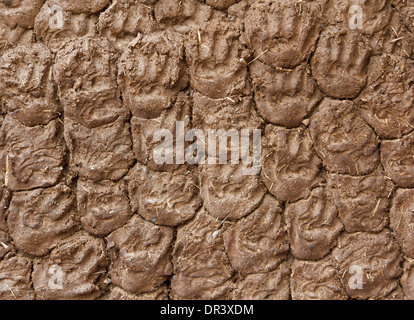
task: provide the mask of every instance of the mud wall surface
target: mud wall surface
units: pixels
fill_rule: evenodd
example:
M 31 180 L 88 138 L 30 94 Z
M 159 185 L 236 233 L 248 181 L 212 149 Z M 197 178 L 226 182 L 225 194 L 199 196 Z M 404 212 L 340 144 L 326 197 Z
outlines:
M 0 299 L 127 299 L 138 300 L 161 299 L 414 299 L 414 1 L 410 0 L 300 0 L 0 0 Z M 199 150 L 191 149 L 192 137 L 181 144 L 176 132 L 219 130 L 261 131 L 259 170 L 254 174 L 244 174 L 249 166 L 244 161 L 217 163 L 186 161 Z M 157 151 L 164 140 L 154 139 L 159 132 L 172 132 L 173 162 L 161 163 Z M 233 155 L 234 145 L 225 147 L 224 154 Z M 216 150 L 211 140 L 205 142 L 206 149 Z M 184 148 L 191 151 L 181 158 L 177 157 Z

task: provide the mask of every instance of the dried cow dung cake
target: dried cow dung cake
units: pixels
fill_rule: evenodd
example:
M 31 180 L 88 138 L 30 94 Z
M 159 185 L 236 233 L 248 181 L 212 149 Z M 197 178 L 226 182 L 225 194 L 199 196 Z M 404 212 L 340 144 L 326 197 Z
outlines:
M 414 246 L 413 248 L 414 236 L 414 190 L 410 189 L 397 189 L 394 197 L 392 201 L 392 206 L 390 210 L 390 225 L 399 244 L 403 252 L 410 258 L 414 258 Z
M 105 11 L 100 14 L 97 26 L 100 34 L 108 38 L 118 50 L 123 50 L 140 32 L 145 33 L 149 33 L 155 31 L 158 27 L 153 15 L 153 8 L 147 4 L 138 1 L 122 0 L 113 1 L 113 2 Z
M 192 120 L 193 128 L 197 130 L 202 130 L 206 141 L 202 145 L 204 148 L 207 156 L 206 163 L 222 163 L 221 156 L 225 148 L 227 151 L 227 163 L 245 158 L 245 147 L 250 152 L 247 156 L 253 156 L 252 151 L 257 147 L 253 143 L 254 135 L 253 131 L 262 128 L 263 122 L 254 109 L 254 105 L 253 98 L 249 96 L 232 99 L 212 99 L 202 95 L 194 91 L 193 96 Z M 236 139 L 236 145 L 233 145 L 233 139 Z M 248 137 L 243 135 L 248 132 Z M 247 137 L 249 142 L 245 142 Z M 211 153 L 215 150 L 215 154 Z M 214 149 L 214 142 L 216 147 Z
M 332 248 L 336 245 L 337 238 L 344 227 L 338 218 L 336 207 L 324 188 L 319 187 L 312 190 L 310 197 L 307 199 L 298 201 L 298 202 L 286 205 L 285 213 L 287 228 L 289 242 L 291 246 L 292 253 L 296 258 L 306 260 L 319 260 L 329 253 Z
M 300 126 L 302 122 L 314 109 L 323 97 L 317 86 L 316 82 L 311 77 L 309 68 L 305 62 L 293 70 L 277 70 L 257 60 L 250 65 L 250 73 L 252 78 L 255 91 L 255 101 L 259 112 L 266 120 L 276 125 L 285 126 L 290 128 Z
M 408 188 L 414 187 L 414 132 L 398 140 L 383 140 L 381 143 L 381 161 L 387 175 L 398 186 Z
M 356 98 L 364 87 L 367 81 L 367 68 L 371 52 L 369 46 L 365 44 L 361 35 L 358 31 L 347 31 L 336 27 L 332 27 L 323 32 L 317 46 L 315 53 L 312 58 L 312 73 L 323 93 L 331 97 L 339 99 L 352 98 Z
M 198 178 L 191 168 L 183 166 L 171 173 L 167 172 L 153 172 L 141 165 L 136 165 L 130 173 L 128 177 L 129 191 L 129 195 L 133 209 L 139 213 L 142 217 L 156 224 L 168 226 L 176 226 L 190 219 L 195 215 L 196 211 L 201 205 L 201 199 L 199 193 L 199 185 Z
M 295 259 L 291 267 L 292 271 L 291 276 L 291 284 L 292 300 L 347 300 L 348 296 L 341 280 L 335 261 L 331 255 L 329 255 L 322 259 L 317 261 L 308 261 Z
M 313 147 L 313 143 L 307 129 L 303 127 L 292 129 L 288 129 L 271 125 L 266 125 L 265 134 L 262 141 L 263 147 L 261 176 L 267 188 L 278 200 L 286 202 L 294 202 L 300 199 L 308 197 L 312 188 L 318 185 L 321 181 L 319 174 L 321 161 L 317 156 Z
M 130 133 L 129 124 L 121 118 L 110 124 L 92 129 L 88 128 L 68 118 L 65 121 L 65 139 L 71 155 L 71 169 L 81 177 L 96 181 L 105 180 L 117 180 L 121 178 L 126 174 L 133 163 L 132 143 Z
M 7 181 L 6 186 L 12 191 L 27 190 L 43 187 L 48 187 L 56 184 L 62 173 L 64 162 L 63 158 L 65 152 L 62 131 L 57 120 L 53 120 L 45 126 L 26 127 L 18 121 L 7 115 L 0 131 L 0 147 L 4 152 L 0 165 L 1 168 Z
M 232 299 L 237 300 L 289 300 L 289 276 L 290 270 L 288 262 L 282 262 L 275 270 L 265 273 L 252 274 L 244 276 L 235 283 L 235 288 L 232 292 Z
M 57 102 L 54 85 L 51 78 L 52 58 L 51 53 L 47 47 L 38 43 L 33 44 L 23 44 L 4 52 L 0 57 L 0 97 L 3 109 L 26 126 L 45 125 L 51 120 L 60 114 L 61 108 Z
M 154 137 L 155 133 L 166 130 L 168 130 L 173 134 L 172 141 L 174 154 L 177 155 L 177 148 L 176 150 L 178 136 L 177 135 L 177 130 L 185 130 L 181 133 L 185 134 L 191 127 L 191 100 L 187 93 L 180 92 L 174 105 L 170 108 L 163 111 L 159 117 L 151 119 L 132 117 L 130 121 L 131 125 L 131 130 L 133 141 L 133 150 L 138 161 L 140 163 L 147 166 L 151 171 L 166 171 L 170 172 L 176 170 L 181 165 L 176 161 L 172 164 L 164 163 L 159 165 L 154 158 L 154 152 L 156 149 L 165 140 L 158 141 L 154 141 Z M 176 123 L 178 122 L 184 122 L 182 127 Z M 188 143 L 186 141 L 183 146 L 186 147 Z
M 172 274 L 172 267 L 169 250 L 173 239 L 173 229 L 166 227 L 157 226 L 135 215 L 125 226 L 116 230 L 107 237 L 107 248 L 111 261 L 109 272 L 113 284 L 131 293 L 142 293 L 151 292 L 163 284 L 166 279 Z
M 89 128 L 101 126 L 111 123 L 123 116 L 129 115 L 126 108 L 121 103 L 119 90 L 117 88 L 116 76 L 117 72 L 116 63 L 118 57 L 115 49 L 106 38 L 98 38 L 87 36 L 72 41 L 68 43 L 57 53 L 53 73 L 59 88 L 59 97 L 64 107 L 65 117 L 77 122 Z
M 57 245 L 60 240 L 68 236 L 75 231 L 76 227 L 73 217 L 75 213 L 73 209 L 75 200 L 71 192 L 70 188 L 64 185 L 59 185 L 46 189 L 37 189 L 30 191 L 15 192 L 11 200 L 8 212 L 7 224 L 9 233 L 13 241 L 17 248 L 25 253 L 36 256 L 42 256 L 48 253 L 51 249 Z
M 310 133 L 315 144 L 315 149 L 328 171 L 336 173 L 355 175 L 365 175 L 371 173 L 378 167 L 380 160 L 378 149 L 379 141 L 371 127 L 367 124 L 363 120 L 352 102 L 348 101 L 338 101 L 329 99 L 325 99 L 313 115 L 309 124 Z
M 189 34 L 185 45 L 186 49 L 186 55 L 192 87 L 200 93 L 213 99 L 237 97 L 249 95 L 251 90 L 247 71 L 246 62 L 249 58 L 250 52 L 243 47 L 241 41 L 241 33 L 232 23 L 219 20 L 213 20 L 198 28 L 194 28 Z
M 125 104 L 131 111 L 133 116 L 135 116 L 149 119 L 159 117 L 162 111 L 172 106 L 176 99 L 179 92 L 187 87 L 188 82 L 184 60 L 184 42 L 181 34 L 170 31 L 163 31 L 144 35 L 140 34 L 128 44 L 119 60 L 118 80 Z
M 4 259 L 0 261 L 0 300 L 34 300 L 34 294 L 32 286 L 31 288 L 31 283 L 32 261 L 28 258 L 19 255 L 17 256 L 8 255 Z
M 382 30 L 375 33 L 374 35 L 366 37 L 364 42 L 369 44 L 372 49 L 372 55 L 380 55 L 384 53 L 392 54 L 407 58 L 413 57 L 414 53 L 413 42 L 414 44 L 414 38 L 411 34 L 411 30 L 407 28 L 403 21 L 402 17 L 397 13 L 392 15 L 391 22 Z
M 267 194 L 258 208 L 248 216 L 227 227 L 223 235 L 225 248 L 231 264 L 235 271 L 241 274 L 250 274 L 266 272 L 273 270 L 283 261 L 287 259 L 287 255 L 289 251 L 289 247 L 285 230 L 285 225 L 283 220 L 281 203 L 273 198 L 272 196 Z
M 398 287 L 398 279 L 401 274 L 400 264 L 402 260 L 400 250 L 390 231 L 386 229 L 377 234 L 359 232 L 351 234 L 347 233 L 343 233 L 339 239 L 338 245 L 333 251 L 333 256 L 338 263 L 339 272 L 340 276 L 349 296 L 355 299 L 363 299 L 384 298 Z
M 122 180 L 115 182 L 108 180 L 100 181 L 96 181 L 80 178 L 77 183 L 77 207 L 81 222 L 86 231 L 94 235 L 101 236 L 105 236 L 126 224 L 132 214 L 128 194 L 128 190 L 126 181 Z
M 234 272 L 227 257 L 224 247 L 222 229 L 222 224 L 208 215 L 204 209 L 196 214 L 195 218 L 185 225 L 178 227 L 177 234 L 177 238 L 175 242 L 172 256 L 172 260 L 174 268 L 174 274 L 171 280 L 171 294 L 174 299 L 198 299 L 202 300 L 211 299 L 216 300 L 228 297 L 232 286 L 231 278 Z
M 338 210 L 339 217 L 344 225 L 346 231 L 351 233 L 360 231 L 371 232 L 380 232 L 386 227 L 389 221 L 388 216 L 388 211 L 391 197 L 394 190 L 394 186 L 390 179 L 385 177 L 385 173 L 381 170 L 375 170 L 372 174 L 364 176 L 353 176 L 337 174 L 328 174 L 327 181 L 328 191 L 331 195 Z
M 372 57 L 368 69 L 368 82 L 356 101 L 364 120 L 373 127 L 378 135 L 384 139 L 390 139 L 399 138 L 413 131 L 414 127 L 414 89 L 413 85 L 414 71 L 414 65 L 412 61 L 395 55 L 385 55 Z
M 314 49 L 320 32 L 320 24 L 317 17 L 321 14 L 318 1 L 302 1 L 299 3 L 293 3 L 289 1 L 281 0 L 267 1 L 269 0 L 260 0 L 254 2 L 248 10 L 245 19 L 245 38 L 253 50 L 256 58 L 262 62 L 277 69 L 280 68 L 293 69 L 308 58 Z
M 37 297 L 48 300 L 92 300 L 99 296 L 104 286 L 100 281 L 106 269 L 107 261 L 104 249 L 104 244 L 103 240 L 95 238 L 83 231 L 81 231 L 61 241 L 56 248 L 51 251 L 50 255 L 43 258 L 35 258 L 32 276 L 33 286 Z
M 237 220 L 242 218 L 252 212 L 259 205 L 265 194 L 265 188 L 258 175 L 246 175 L 244 171 L 250 168 L 241 162 L 240 164 L 229 164 L 203 165 L 199 167 L 201 188 L 200 192 L 206 210 L 213 216 L 221 220 Z

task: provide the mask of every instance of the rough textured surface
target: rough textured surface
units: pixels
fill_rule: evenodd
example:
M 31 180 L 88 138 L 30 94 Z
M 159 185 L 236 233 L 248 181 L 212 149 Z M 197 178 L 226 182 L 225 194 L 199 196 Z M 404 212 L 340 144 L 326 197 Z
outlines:
M 371 35 L 385 28 L 390 21 L 392 14 L 392 8 L 391 4 L 392 0 L 384 0 L 380 1 L 368 0 L 363 3 L 363 13 L 364 21 L 363 28 L 359 30 L 362 34 Z M 328 14 L 327 16 L 331 18 L 330 20 L 331 24 L 339 24 L 343 27 L 348 27 L 351 15 L 349 14 L 351 6 L 355 3 L 347 0 L 340 0 L 336 1 L 330 1 L 327 7 Z
M 244 175 L 243 173 L 247 166 L 241 163 L 240 164 L 210 165 L 203 165 L 200 169 L 200 181 L 201 187 L 200 191 L 205 207 L 210 214 L 215 217 L 222 220 L 237 220 L 252 212 L 259 204 L 265 193 L 265 189 L 263 184 L 260 180 L 259 175 Z
M 414 265 L 414 261 L 410 259 L 409 259 L 404 262 L 404 273 L 401 279 L 401 285 L 402 283 L 404 293 L 407 298 L 407 299 L 412 300 L 414 299 L 414 271 L 413 267 Z
M 317 260 L 322 258 L 335 246 L 337 237 L 342 230 L 343 226 L 337 215 L 337 209 L 324 188 L 317 188 L 311 191 L 310 197 L 305 200 L 301 200 L 293 204 L 287 204 L 285 212 L 288 235 L 293 255 L 298 259 Z
M 249 94 L 250 85 L 245 61 L 249 58 L 249 52 L 244 49 L 240 41 L 241 36 L 240 31 L 235 28 L 233 24 L 217 20 L 214 20 L 206 24 L 201 30 L 194 29 L 190 32 L 186 46 L 186 54 L 191 82 L 192 87 L 202 94 L 211 98 L 216 99 L 236 96 L 244 96 Z
M 50 1 L 50 3 L 58 5 L 64 10 L 70 11 L 76 13 L 89 13 L 87 14 L 98 12 L 105 8 L 110 2 L 110 0 L 91 0 L 93 1 L 71 0 L 64 1 L 56 0 L 48 0 Z
M 131 293 L 142 293 L 154 291 L 158 287 L 165 281 L 166 277 L 170 276 L 172 272 L 172 267 L 169 254 L 169 250 L 173 237 L 173 232 L 171 228 L 155 226 L 151 223 L 144 220 L 138 216 L 134 216 L 128 224 L 110 234 L 107 238 L 107 246 L 112 262 L 109 269 L 109 274 L 114 284 Z
M 30 285 L 31 279 L 30 279 L 32 268 L 32 262 L 30 259 L 20 256 L 6 256 L 0 263 L 0 298 L 3 300 L 34 300 L 34 292 Z
M 390 199 L 394 190 L 394 186 L 390 180 L 384 177 L 384 172 L 381 170 L 375 170 L 372 174 L 365 176 L 353 176 L 337 174 L 330 174 L 327 179 L 328 187 L 335 204 L 338 209 L 338 214 L 340 219 L 344 225 L 346 231 L 351 232 L 365 231 L 366 232 L 379 232 L 389 223 L 388 212 L 390 203 Z
M 222 224 L 211 217 L 202 209 L 192 221 L 185 225 L 178 228 L 177 235 L 177 239 L 174 246 L 173 255 L 174 274 L 171 280 L 172 296 L 179 299 L 221 299 L 228 296 L 232 285 L 230 279 L 233 273 L 233 270 L 230 264 L 224 248 L 222 228 Z
M 292 265 L 291 283 L 292 299 L 295 300 L 345 300 L 349 298 L 342 284 L 340 276 L 336 267 L 335 261 L 330 254 L 323 259 L 316 261 L 307 261 L 295 259 Z
M 88 300 L 96 298 L 100 295 L 100 290 L 104 287 L 104 283 L 100 281 L 106 269 L 107 259 L 104 250 L 104 244 L 103 240 L 95 238 L 82 231 L 62 240 L 55 249 L 53 249 L 49 256 L 35 260 L 33 268 L 32 282 L 37 297 L 41 299 L 64 300 L 72 299 L 79 300 Z M 61 279 L 52 277 L 61 274 Z
M 175 132 L 178 128 L 176 122 L 180 121 L 184 122 L 184 133 L 190 129 L 191 125 L 191 101 L 189 96 L 186 93 L 180 92 L 175 103 L 172 107 L 163 111 L 159 117 L 151 119 L 147 119 L 138 117 L 132 117 L 131 121 L 131 130 L 133 141 L 133 149 L 135 156 L 139 163 L 147 166 L 150 170 L 157 171 L 172 171 L 178 168 L 180 164 L 167 164 L 165 163 L 161 165 L 156 163 L 153 156 L 155 148 L 160 145 L 162 141 L 157 142 L 153 139 L 155 131 L 162 129 L 170 130 L 170 132 Z M 176 152 L 176 145 L 177 140 L 175 135 L 172 140 L 174 144 L 174 152 Z
M 270 271 L 279 265 L 282 261 L 286 259 L 289 248 L 288 244 L 282 216 L 282 209 L 280 203 L 271 196 L 266 195 L 259 207 L 253 213 L 234 224 L 229 226 L 223 235 L 225 248 L 231 264 L 234 269 L 239 273 L 244 274 L 250 274 Z
M 56 52 L 66 46 L 68 42 L 89 35 L 96 35 L 96 25 L 98 21 L 98 16 L 82 13 L 78 14 L 70 11 L 56 4 L 56 0 L 47 0 L 36 17 L 34 27 L 34 32 L 38 41 L 47 45 L 52 52 Z
M 315 82 L 311 77 L 309 68 L 307 64 L 302 64 L 293 70 L 278 70 L 264 64 L 259 61 L 254 61 L 250 67 L 250 71 L 255 91 L 255 99 L 258 110 L 265 120 L 277 125 L 289 127 L 298 127 L 306 117 L 311 113 L 322 98 L 322 95 Z
M 9 252 L 13 251 L 14 249 L 14 247 L 12 245 L 11 240 L 8 236 L 6 232 L 0 231 L 0 259 L 1 259 Z
M 289 299 L 289 267 L 288 263 L 284 262 L 276 270 L 266 273 L 251 274 L 244 276 L 235 283 L 235 288 L 232 293 L 232 299 L 241 300 L 285 300 Z
M 394 234 L 403 252 L 410 258 L 414 258 L 414 249 L 412 245 L 414 238 L 414 190 L 410 189 L 398 189 L 392 202 L 392 206 L 390 210 L 390 225 L 394 232 Z
M 154 9 L 154 15 L 158 23 L 159 22 L 161 27 L 171 28 L 173 30 L 184 34 L 189 32 L 194 28 L 198 28 L 205 23 L 213 19 L 225 19 L 226 17 L 225 13 L 215 10 L 211 7 L 202 3 L 202 1 L 186 0 L 157 0 Z
M 139 32 L 148 33 L 155 31 L 157 29 L 157 25 L 153 16 L 153 8 L 140 1 L 118 0 L 113 2 L 99 17 L 99 21 L 97 26 L 100 34 L 106 36 L 113 44 L 116 48 L 122 51 L 127 46 L 130 41 L 134 39 Z
M 172 32 L 157 32 L 146 36 L 139 36 L 131 42 L 123 52 L 119 62 L 119 85 L 122 91 L 124 100 L 126 105 L 131 111 L 134 116 L 151 119 L 160 116 L 161 112 L 170 107 L 175 100 L 179 91 L 183 90 L 188 84 L 184 62 L 184 45 L 183 40 L 180 34 Z
M 8 115 L 4 121 L 0 131 L 0 146 L 2 149 L 0 163 L 0 168 L 4 175 L 5 186 L 14 191 L 23 190 L 28 190 L 41 187 L 48 187 L 57 183 L 63 170 L 64 160 L 64 144 L 61 127 L 57 120 L 53 120 L 45 126 L 26 127 L 18 121 Z
M 97 181 L 102 180 L 117 180 L 123 177 L 128 171 L 133 162 L 132 143 L 130 135 L 130 131 L 129 124 L 120 119 L 112 123 L 94 129 L 90 129 L 77 122 L 67 119 L 65 123 L 65 139 L 68 147 L 71 153 L 70 165 L 72 170 L 81 177 Z
M 137 300 L 168 300 L 168 292 L 166 287 L 164 286 L 163 286 L 158 289 L 152 292 L 137 294 L 132 294 L 118 287 L 113 287 L 110 291 L 106 296 L 102 297 L 103 300 L 132 300 L 130 301 Z
M 367 80 L 367 68 L 370 56 L 370 48 L 365 44 L 361 35 L 356 31 L 346 31 L 340 28 L 335 28 L 326 29 L 322 34 L 318 46 L 312 59 L 312 72 L 322 92 L 331 97 L 339 99 L 351 98 L 355 98 L 364 87 Z
M 77 205 L 78 211 L 82 225 L 89 233 L 99 236 L 105 236 L 127 223 L 131 216 L 132 212 L 129 200 L 128 193 L 127 183 L 123 180 L 116 182 L 106 180 L 97 182 L 85 179 L 79 179 L 77 186 Z
M 255 114 L 253 102 L 251 97 L 246 97 L 231 99 L 224 98 L 222 99 L 211 99 L 197 92 L 194 92 L 193 97 L 194 104 L 193 109 L 192 120 L 194 128 L 205 129 L 213 129 L 218 130 L 222 129 L 226 130 L 235 129 L 239 130 L 253 128 L 260 128 L 262 122 L 259 117 Z
M 355 233 L 351 234 L 347 233 L 342 234 L 339 240 L 338 246 L 333 251 L 333 255 L 339 265 L 339 273 L 341 278 L 350 297 L 358 299 L 379 298 L 384 298 L 398 287 L 398 279 L 402 271 L 400 267 L 401 259 L 401 254 L 397 243 L 393 238 L 390 230 L 384 230 L 379 234 L 363 233 Z M 362 272 L 362 289 L 354 288 L 350 285 L 353 281 L 352 276 L 356 273 L 352 270 L 351 266 L 357 266 L 361 268 Z
M 126 116 L 126 109 L 121 103 L 118 90 L 113 89 L 117 88 L 116 79 L 116 67 L 117 55 L 114 48 L 106 38 L 85 37 L 67 43 L 57 54 L 53 74 L 59 89 L 59 96 L 60 100 L 64 106 L 65 116 L 89 128 L 92 128 L 105 125 L 113 122 L 123 115 Z
M 382 163 L 386 173 L 398 187 L 406 187 L 410 188 L 414 186 L 414 133 L 397 140 L 386 140 L 381 143 L 381 151 Z
M 368 80 L 367 85 L 356 101 L 361 110 L 362 117 L 373 127 L 379 136 L 386 139 L 398 138 L 414 130 L 414 110 L 413 106 L 414 92 L 413 84 L 412 80 L 414 75 L 414 66 L 412 61 L 393 55 L 374 56 L 371 60 L 368 69 Z
M 9 233 L 18 249 L 28 254 L 36 256 L 42 256 L 48 253 L 49 250 L 57 245 L 59 241 L 72 233 L 76 227 L 73 219 L 74 213 L 74 198 L 69 187 L 62 185 L 58 185 L 48 189 L 38 189 L 31 191 L 15 192 L 10 203 L 7 221 Z
M 282 0 L 270 1 L 260 0 L 253 3 L 247 12 L 245 21 L 246 33 L 246 37 L 254 52 L 256 57 L 262 55 L 258 60 L 276 68 L 286 68 L 290 69 L 295 67 L 308 58 L 315 46 L 319 34 L 320 26 L 318 22 L 318 4 L 314 1 L 307 1 L 300 3 L 293 3 Z
M 6 211 L 8 207 L 9 202 L 10 194 L 6 188 L 2 187 L 1 189 L 0 187 L 0 230 L 2 231 L 6 231 L 6 224 L 5 217 Z M 4 181 L 4 177 L 2 180 Z
M 42 5 L 45 0 L 18 0 L 20 1 L 12 0 L 5 0 L 0 3 L 0 18 L 5 21 L 6 24 L 10 26 L 18 26 L 24 28 L 28 28 L 33 27 L 34 20 L 40 9 Z
M 287 129 L 267 124 L 263 143 L 262 166 L 261 176 L 268 189 L 278 200 L 288 202 L 294 202 L 300 199 L 309 197 L 310 189 L 318 184 L 321 180 L 318 174 L 320 169 L 321 161 L 317 156 L 313 147 L 313 143 L 307 129 L 303 127 L 292 129 Z
M 45 125 L 51 120 L 59 115 L 61 111 L 56 99 L 55 87 L 50 76 L 50 72 L 52 67 L 52 56 L 48 48 L 41 44 L 24 44 L 5 52 L 0 59 L 0 93 L 0 97 L 2 100 L 2 108 L 19 121 L 27 126 Z
M 12 299 L 183 300 L 191 299 L 302 300 L 368 299 L 387 300 L 414 299 L 413 189 L 414 185 L 414 0 L 93 0 L 0 0 L 0 300 Z M 171 142 L 171 153 L 153 154 Z M 254 145 L 253 133 L 261 132 L 261 145 Z M 174 156 L 172 163 L 159 163 L 160 157 Z M 261 151 L 260 162 L 246 163 L 255 156 Z
M 173 173 L 163 172 L 152 172 L 144 166 L 138 165 L 131 171 L 129 178 L 129 194 L 133 210 L 138 212 L 144 218 L 156 224 L 168 226 L 176 226 L 190 219 L 195 215 L 196 211 L 201 205 L 201 199 L 199 193 L 199 183 L 197 177 L 191 169 L 183 166 Z
M 357 111 L 352 102 L 346 101 L 338 101 L 327 99 L 322 102 L 316 113 L 312 116 L 310 124 L 310 132 L 315 145 L 316 152 L 323 161 L 324 165 L 328 171 L 338 173 L 354 175 L 365 175 L 370 173 L 378 167 L 379 163 L 378 140 L 374 132 L 363 120 Z

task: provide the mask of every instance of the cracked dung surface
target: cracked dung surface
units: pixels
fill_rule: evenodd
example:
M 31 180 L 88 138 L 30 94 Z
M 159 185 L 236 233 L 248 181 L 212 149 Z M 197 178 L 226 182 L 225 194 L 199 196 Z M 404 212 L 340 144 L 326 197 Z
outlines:
M 88 299 L 113 300 L 218 299 L 343 299 L 414 299 L 414 132 L 414 0 L 362 0 L 363 29 L 350 30 L 351 1 L 345 0 L 3 0 L 0 4 L 0 299 Z M 175 155 L 183 148 L 175 132 L 197 129 L 207 135 L 208 129 L 231 131 L 261 129 L 261 171 L 252 176 L 242 175 L 249 166 L 241 161 L 246 154 L 235 154 L 240 163 L 185 165 L 178 156 L 173 164 L 158 164 L 153 153 L 164 141 L 154 140 L 154 133 L 161 128 L 172 131 Z M 185 149 L 195 141 L 188 138 L 183 144 Z M 228 158 L 235 149 L 227 145 Z

